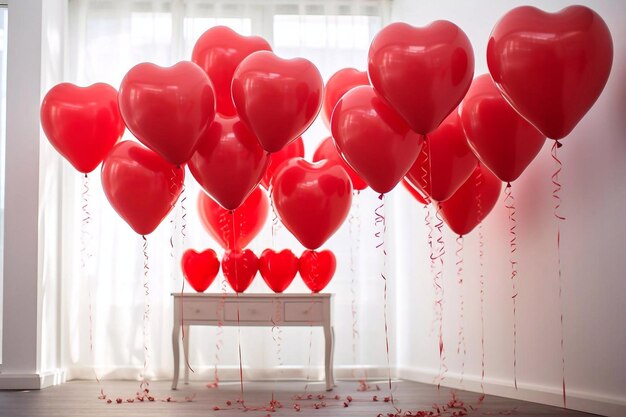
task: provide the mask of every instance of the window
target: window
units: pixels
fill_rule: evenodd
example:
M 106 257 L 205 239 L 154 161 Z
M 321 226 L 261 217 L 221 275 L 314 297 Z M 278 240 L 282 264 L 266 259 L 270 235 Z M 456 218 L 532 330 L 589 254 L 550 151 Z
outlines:
M 271 43 L 276 54 L 285 58 L 300 56 L 311 60 L 319 69 L 325 81 L 340 68 L 351 67 L 365 70 L 369 45 L 374 35 L 383 25 L 389 3 L 385 0 L 228 0 L 132 0 L 122 1 L 100 0 L 70 0 L 70 64 L 68 81 L 83 85 L 104 81 L 118 88 L 124 75 L 133 65 L 147 60 L 166 67 L 189 57 L 195 42 L 204 31 L 215 25 L 226 25 L 243 35 L 260 35 Z M 94 269 L 94 338 L 96 362 L 104 367 L 129 367 L 128 357 L 134 358 L 132 366 L 140 367 L 143 350 L 136 342 L 141 339 L 140 313 L 143 307 L 141 242 L 115 214 L 104 199 L 97 174 L 90 176 L 90 207 L 94 236 L 90 250 L 99 266 Z M 151 322 L 152 343 L 159 350 L 151 365 L 156 375 L 168 370 L 170 338 L 168 321 L 171 316 L 171 292 L 180 290 L 180 271 L 176 259 L 181 253 L 180 230 L 175 231 L 182 214 L 179 207 L 150 237 L 151 312 L 158 319 Z M 382 286 L 376 257 L 357 256 L 359 276 L 355 281 L 359 298 L 359 332 L 362 336 L 358 359 L 353 362 L 351 344 L 352 322 L 337 319 L 337 364 L 347 366 L 357 363 L 375 367 L 383 365 L 384 345 L 380 338 L 382 310 L 365 307 L 369 300 L 380 297 Z M 362 252 L 375 248 L 372 238 L 373 211 L 378 201 L 374 193 L 363 193 L 352 215 L 362 217 L 362 228 L 353 232 L 348 221 L 324 247 L 333 250 L 340 261 L 338 272 L 328 291 L 336 293 L 336 317 L 351 317 L 351 277 L 350 248 L 363 236 Z M 71 353 L 68 358 L 79 376 L 91 377 L 87 340 L 72 336 L 89 327 L 82 312 L 89 309 L 86 299 L 72 296 L 67 299 L 80 304 L 64 306 L 64 322 L 72 323 L 65 336 Z M 203 230 L 195 209 L 199 187 L 189 175 L 186 182 L 187 238 L 185 246 L 201 250 L 210 247 L 222 252 Z M 252 340 L 264 342 L 270 348 L 244 352 L 245 366 L 267 369 L 275 364 L 272 335 L 260 329 L 247 329 L 241 334 L 251 347 Z M 63 211 L 65 228 L 80 228 L 80 192 L 82 179 L 65 164 L 64 204 L 74 209 Z M 271 213 L 266 227 L 249 247 L 257 254 L 267 247 L 290 248 L 299 256 L 302 248 L 284 228 L 276 232 L 276 246 L 271 243 Z M 66 238 L 64 287 L 71 293 L 88 281 L 80 274 L 79 257 L 75 256 L 79 244 Z M 300 342 L 309 335 L 306 329 L 286 329 L 287 333 L 295 332 L 300 337 L 285 339 L 283 366 L 306 367 L 307 359 Z M 191 352 L 191 364 L 213 365 L 215 337 L 208 337 L 214 329 L 198 331 L 194 344 L 206 348 Z M 307 156 L 311 156 L 318 143 L 330 134 L 319 120 L 304 136 Z M 231 349 L 222 349 L 222 365 L 233 366 L 238 362 Z M 254 292 L 269 291 L 258 276 L 250 289 Z M 307 288 L 297 279 L 289 291 L 304 292 Z M 235 334 L 224 329 L 224 342 L 230 345 L 235 339 Z M 217 280 L 208 291 L 220 291 Z M 318 346 L 314 354 L 322 353 Z M 174 248 L 169 245 L 173 236 Z

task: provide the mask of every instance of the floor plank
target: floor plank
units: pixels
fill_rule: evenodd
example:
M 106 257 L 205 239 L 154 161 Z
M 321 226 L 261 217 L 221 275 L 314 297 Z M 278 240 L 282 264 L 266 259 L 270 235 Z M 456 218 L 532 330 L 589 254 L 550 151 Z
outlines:
M 325 392 L 321 383 L 310 384 L 305 393 L 305 383 L 301 381 L 283 382 L 247 382 L 244 387 L 244 396 L 247 406 L 256 409 L 245 412 L 237 401 L 240 396 L 240 383 L 222 383 L 218 389 L 209 389 L 202 383 L 181 384 L 178 391 L 170 391 L 168 381 L 151 382 L 150 395 L 155 395 L 155 401 L 127 403 L 126 399 L 134 396 L 139 387 L 138 382 L 120 381 L 103 381 L 101 386 L 91 381 L 73 381 L 68 383 L 39 391 L 0 391 L 0 416 L 21 417 L 135 416 L 142 417 L 172 416 L 181 417 L 204 416 L 230 417 L 243 415 L 265 417 L 269 414 L 273 417 L 298 415 L 324 417 L 357 416 L 376 417 L 380 412 L 385 416 L 395 411 L 391 404 L 382 400 L 388 394 L 385 382 L 379 383 L 380 391 L 358 392 L 357 382 L 341 381 L 332 393 Z M 487 396 L 479 406 L 477 402 L 479 394 L 456 390 L 456 396 L 466 407 L 470 404 L 479 408 L 467 415 L 506 415 L 539 417 L 556 416 L 583 417 L 592 415 L 532 403 L 491 396 Z M 405 381 L 394 383 L 394 397 L 400 409 L 414 411 L 420 410 L 431 411 L 433 403 L 446 404 L 451 400 L 451 390 L 442 388 L 439 392 L 431 385 Z M 269 406 L 272 395 L 283 405 L 273 413 L 261 408 Z M 110 405 L 104 400 L 98 399 L 100 386 L 113 401 Z M 182 402 L 171 403 L 163 401 L 169 396 Z M 452 416 L 457 409 L 451 409 L 441 416 Z M 347 407 L 343 407 L 348 395 L 353 398 Z M 192 402 L 186 402 L 183 397 L 193 397 Z M 115 400 L 118 396 L 124 402 L 117 404 Z M 299 414 L 294 408 L 296 404 L 300 406 Z M 379 399 L 378 403 L 373 401 L 375 394 Z M 298 399 L 298 395 L 305 395 L 305 399 Z M 306 399 L 308 394 L 313 395 L 311 400 Z M 215 412 L 214 407 L 221 408 Z M 316 410 L 315 404 L 321 407 Z M 324 396 L 321 400 L 318 395 Z

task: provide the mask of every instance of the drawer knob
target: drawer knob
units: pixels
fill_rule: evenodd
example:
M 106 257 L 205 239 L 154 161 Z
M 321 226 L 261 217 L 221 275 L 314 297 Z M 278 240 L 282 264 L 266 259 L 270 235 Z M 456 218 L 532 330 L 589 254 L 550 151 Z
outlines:
M 202 311 L 198 308 L 196 308 L 195 311 L 195 313 L 199 313 Z

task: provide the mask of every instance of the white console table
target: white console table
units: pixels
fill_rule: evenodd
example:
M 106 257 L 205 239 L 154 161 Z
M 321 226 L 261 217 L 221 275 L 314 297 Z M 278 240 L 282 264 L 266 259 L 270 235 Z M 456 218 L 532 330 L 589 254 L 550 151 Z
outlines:
M 192 293 L 172 293 L 174 300 L 174 323 L 172 337 L 174 360 L 174 375 L 171 389 L 177 389 L 180 366 L 180 347 L 181 313 L 183 314 L 185 335 L 183 348 L 187 357 L 189 350 L 190 327 L 196 325 L 216 326 L 221 322 L 221 326 L 273 326 L 277 320 L 279 326 L 320 326 L 324 328 L 325 346 L 325 372 L 326 388 L 329 392 L 334 386 L 333 369 L 334 331 L 332 325 L 332 294 L 248 294 Z M 185 383 L 188 383 L 189 371 L 185 366 Z

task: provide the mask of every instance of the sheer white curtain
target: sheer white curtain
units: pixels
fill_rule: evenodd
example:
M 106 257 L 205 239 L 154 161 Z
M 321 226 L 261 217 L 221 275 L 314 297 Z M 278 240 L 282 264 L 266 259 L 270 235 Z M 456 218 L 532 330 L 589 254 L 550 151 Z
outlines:
M 325 79 L 342 67 L 366 68 L 367 49 L 372 37 L 384 23 L 388 5 L 385 1 L 231 1 L 132 1 L 70 0 L 69 80 L 84 86 L 101 80 L 117 87 L 126 71 L 137 62 L 149 61 L 166 66 L 190 57 L 192 47 L 199 35 L 213 25 L 228 25 L 244 35 L 256 34 L 267 37 L 280 57 L 305 56 L 317 65 Z M 72 377 L 92 378 L 92 366 L 104 377 L 138 378 L 144 361 L 143 320 L 144 305 L 142 241 L 114 212 L 105 199 L 100 186 L 99 172 L 93 172 L 86 181 L 65 163 L 62 178 L 63 191 L 62 224 L 62 344 L 63 360 Z M 382 263 L 375 250 L 374 209 L 380 202 L 371 190 L 356 196 L 350 219 L 324 247 L 334 251 L 338 260 L 337 275 L 325 291 L 335 293 L 334 323 L 336 335 L 335 364 L 340 378 L 352 376 L 352 367 L 382 369 L 386 366 L 383 318 L 383 283 L 379 274 Z M 202 228 L 196 210 L 196 200 L 200 188 L 188 174 L 183 208 L 180 201 L 172 213 L 148 239 L 149 267 L 149 377 L 170 378 L 173 366 L 171 342 L 172 314 L 171 292 L 180 291 L 182 280 L 178 259 L 186 248 L 214 248 L 221 258 L 222 251 Z M 246 378 L 303 377 L 309 372 L 309 329 L 283 328 L 282 363 L 278 362 L 275 343 L 269 328 L 241 328 L 241 340 Z M 196 377 L 210 379 L 215 364 L 217 328 L 193 328 L 190 359 Z M 278 230 L 272 247 L 271 217 L 261 234 L 250 246 L 258 255 L 265 248 L 291 248 L 298 256 L 304 248 L 283 228 Z M 225 328 L 218 363 L 222 377 L 237 376 L 237 334 L 235 328 Z M 319 120 L 304 136 L 307 156 L 311 156 L 318 143 L 329 133 Z M 317 376 L 323 361 L 322 332 L 316 328 L 313 332 L 312 377 Z M 269 292 L 258 275 L 249 292 Z M 288 292 L 306 292 L 306 288 L 297 277 Z M 183 209 L 187 211 L 186 222 L 187 237 L 183 242 L 181 227 Z M 353 309 L 356 315 L 357 346 L 353 353 Z M 83 192 L 86 198 L 89 221 L 84 225 Z M 222 276 L 207 291 L 219 293 Z M 90 328 L 93 332 L 93 355 L 90 350 Z

